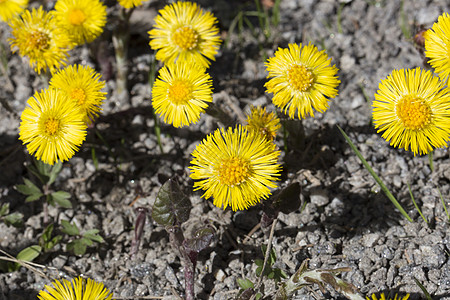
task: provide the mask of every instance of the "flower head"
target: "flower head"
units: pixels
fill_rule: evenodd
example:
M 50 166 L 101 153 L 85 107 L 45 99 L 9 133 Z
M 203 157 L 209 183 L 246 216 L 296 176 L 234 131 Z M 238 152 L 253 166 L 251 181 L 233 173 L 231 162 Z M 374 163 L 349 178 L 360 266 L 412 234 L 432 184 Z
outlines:
M 438 22 L 433 24 L 432 29 L 427 30 L 424 35 L 425 37 L 425 55 L 429 58 L 429 62 L 431 65 L 439 75 L 442 81 L 447 85 L 450 75 L 450 16 L 447 12 L 442 15 L 438 17 Z
M 142 5 L 143 0 L 118 0 L 119 4 L 123 7 L 127 9 L 128 9 Z
M 247 121 L 248 125 L 246 127 L 249 131 L 252 130 L 258 132 L 267 139 L 271 141 L 275 138 L 278 129 L 281 127 L 279 118 L 275 114 L 274 112 L 266 112 L 266 108 L 256 107 L 252 107 L 250 113 L 247 117 Z
M 83 115 L 77 106 L 72 102 L 67 100 L 66 96 L 60 91 L 53 89 L 50 89 L 37 92 L 27 102 L 28 105 L 24 110 L 21 116 L 19 139 L 23 141 L 27 146 L 29 153 L 34 154 L 39 159 L 48 164 L 53 165 L 58 159 L 62 161 L 70 159 L 75 153 L 84 140 L 86 135 L 86 125 L 83 121 Z
M 45 286 L 45 290 L 41 290 L 37 297 L 41 300 L 112 300 L 112 295 L 108 289 L 104 287 L 104 283 L 98 283 L 91 279 L 87 279 L 87 281 L 81 277 L 78 277 L 69 281 L 65 279 L 59 280 L 61 281 L 55 280 L 53 283 L 54 287 L 47 285 Z
M 164 122 L 171 124 L 176 127 L 180 127 L 197 122 L 201 114 L 208 106 L 208 102 L 212 102 L 212 85 L 210 75 L 206 73 L 206 69 L 191 62 L 179 62 L 165 66 L 160 70 L 158 79 L 155 82 L 152 91 L 152 104 L 157 114 L 164 116 Z
M 205 191 L 203 197 L 208 198 L 213 197 L 215 206 L 225 208 L 230 205 L 233 211 L 246 209 L 258 203 L 270 195 L 270 188 L 276 187 L 274 181 L 278 179 L 282 167 L 276 162 L 281 152 L 274 149 L 275 145 L 256 132 L 249 131 L 240 125 L 236 128 L 218 129 L 201 142 L 192 153 L 193 157 L 190 168 L 191 172 L 191 178 L 195 180 L 194 187 L 195 191 L 201 189 Z
M 105 85 L 104 81 L 100 81 L 101 75 L 95 72 L 95 70 L 88 66 L 78 65 L 71 66 L 64 69 L 53 75 L 50 82 L 51 87 L 61 90 L 64 95 L 80 109 L 84 116 L 83 120 L 88 124 L 91 124 L 93 120 L 97 117 L 106 94 L 105 92 L 101 92 L 101 90 Z
M 274 94 L 273 103 L 279 107 L 293 119 L 296 111 L 299 119 L 303 118 L 307 115 L 314 116 L 313 109 L 320 112 L 325 111 L 328 107 L 329 98 L 337 96 L 337 87 L 340 82 L 336 74 L 338 70 L 335 66 L 331 66 L 331 60 L 324 51 L 320 51 L 313 45 L 309 44 L 305 46 L 294 44 L 289 44 L 287 48 L 279 48 L 275 53 L 274 57 L 269 58 L 266 64 L 267 69 L 269 73 L 268 78 L 272 78 L 265 85 L 267 92 Z
M 28 4 L 28 0 L 3 0 L 1 1 L 0 2 L 0 21 L 4 21 L 6 22 L 8 21 L 15 16 L 20 13 L 26 8 Z
M 159 15 L 155 19 L 155 28 L 148 32 L 151 40 L 150 45 L 152 49 L 157 50 L 156 59 L 168 63 L 174 63 L 176 60 L 181 61 L 193 60 L 204 67 L 208 67 L 210 63 L 208 59 L 214 60 L 214 57 L 218 50 L 220 42 L 219 31 L 215 24 L 217 20 L 210 11 L 205 13 L 196 3 L 179 1 L 173 4 L 166 5 L 163 9 L 159 11 Z
M 31 11 L 27 10 L 18 18 L 13 18 L 10 23 L 12 30 L 13 38 L 9 39 L 11 46 L 11 50 L 15 53 L 18 49 L 20 56 L 28 56 L 30 65 L 38 74 L 42 70 L 46 71 L 48 67 L 52 73 L 62 65 L 64 65 L 67 58 L 67 53 L 71 45 L 70 39 L 64 31 L 58 27 L 51 13 L 45 12 L 41 6 Z
M 371 298 L 367 297 L 365 298 L 368 300 L 387 300 L 385 299 L 394 300 L 405 300 L 409 299 L 410 294 L 406 294 L 405 296 L 398 296 L 398 294 L 396 294 L 395 293 L 394 298 L 390 297 L 386 298 L 384 293 L 381 293 L 378 299 L 375 294 L 372 294 Z
M 98 0 L 58 0 L 55 5 L 55 9 L 54 14 L 59 26 L 65 30 L 75 44 L 79 45 L 87 42 L 91 42 L 101 34 L 106 23 L 106 7 Z
M 395 70 L 385 79 L 381 81 L 373 103 L 373 117 L 375 128 L 378 132 L 385 131 L 381 136 L 389 142 L 391 146 L 402 148 L 410 150 L 415 154 L 426 154 L 434 148 L 445 147 L 449 139 L 450 129 L 450 90 L 436 77 L 432 75 L 431 71 L 423 71 L 419 68 L 414 69 L 407 69 Z

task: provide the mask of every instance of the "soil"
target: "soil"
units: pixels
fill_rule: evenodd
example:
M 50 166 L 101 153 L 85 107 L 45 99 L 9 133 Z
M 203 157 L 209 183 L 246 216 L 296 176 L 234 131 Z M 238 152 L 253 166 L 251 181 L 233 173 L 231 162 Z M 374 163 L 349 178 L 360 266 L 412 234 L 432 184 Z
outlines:
M 450 196 L 450 160 L 447 148 L 434 151 L 434 171 L 430 169 L 428 158 L 390 147 L 374 129 L 371 123 L 371 101 L 380 81 L 394 69 L 423 67 L 423 58 L 410 37 L 422 27 L 429 28 L 443 12 L 450 12 L 450 3 L 446 0 L 385 1 L 381 0 L 281 0 L 279 25 L 271 28 L 267 39 L 259 32 L 257 17 L 247 17 L 257 33 L 244 23 L 243 31 L 229 28 L 240 11 L 255 11 L 254 1 L 222 0 L 200 0 L 199 4 L 218 18 L 222 37 L 226 39 L 210 69 L 214 87 L 214 103 L 225 111 L 234 124 L 239 122 L 239 115 L 249 111 L 250 105 L 263 105 L 275 109 L 264 87 L 267 75 L 263 62 L 279 47 L 285 47 L 290 43 L 312 43 L 325 50 L 339 69 L 339 95 L 331 101 L 329 110 L 302 121 L 306 136 L 300 146 L 291 139 L 281 158 L 283 170 L 280 188 L 297 181 L 301 186 L 301 208 L 291 214 L 279 214 L 272 245 L 277 255 L 276 266 L 291 276 L 307 258 L 309 269 L 351 268 L 340 277 L 357 287 L 363 295 L 390 291 L 411 294 L 410 299 L 425 299 L 415 279 L 436 299 L 450 299 L 450 239 L 449 220 L 439 194 L 448 207 Z M 185 292 L 183 268 L 177 253 L 171 248 L 167 232 L 149 217 L 137 255 L 130 256 L 138 207 L 151 208 L 162 184 L 175 174 L 189 196 L 192 206 L 189 220 L 182 225 L 187 236 L 207 222 L 216 228 L 214 242 L 200 253 L 196 270 L 195 291 L 198 299 L 234 299 L 239 289 L 236 279 L 244 277 L 257 282 L 255 259 L 262 259 L 261 245 L 267 243 L 268 233 L 260 229 L 252 230 L 259 222 L 262 214 L 259 206 L 238 213 L 218 208 L 192 189 L 193 183 L 189 176 L 190 153 L 205 136 L 224 124 L 205 113 L 197 124 L 180 129 L 161 123 L 161 150 L 156 137 L 148 73 L 155 54 L 148 45 L 148 34 L 158 10 L 167 2 L 151 0 L 135 10 L 131 16 L 129 59 L 129 99 L 115 95 L 115 66 L 111 34 L 119 8 L 115 1 L 107 1 L 109 21 L 104 35 L 92 44 L 72 50 L 70 62 L 88 64 L 96 68 L 107 82 L 108 96 L 101 116 L 90 130 L 81 150 L 64 166 L 53 188 L 71 193 L 72 209 L 49 207 L 49 216 L 59 231 L 61 219 L 73 222 L 83 231 L 98 229 L 105 242 L 88 248 L 87 254 L 76 256 L 66 251 L 67 237 L 49 253 L 38 257 L 35 262 L 47 268 L 43 270 L 48 279 L 24 267 L 14 272 L 0 274 L 0 300 L 35 299 L 38 292 L 54 278 L 70 278 L 81 275 L 103 282 L 118 299 L 157 299 L 150 296 L 174 299 Z M 0 25 L 1 41 L 6 50 L 10 87 L 6 76 L 0 77 L 0 202 L 10 204 L 11 211 L 24 214 L 24 227 L 16 228 L 0 223 L 0 249 L 14 256 L 27 246 L 35 245 L 45 226 L 42 202 L 25 203 L 25 197 L 14 188 L 31 176 L 26 167 L 33 161 L 18 138 L 19 117 L 29 97 L 46 84 L 22 58 L 9 52 L 10 28 L 4 22 Z M 407 221 L 384 194 L 342 137 L 336 125 L 342 127 L 414 221 Z M 345 299 L 330 287 L 323 291 L 316 285 L 297 291 L 293 299 Z M 408 184 L 424 216 L 430 223 L 425 223 L 411 201 Z M 276 287 L 273 280 L 265 278 L 263 282 L 268 296 Z M 283 137 L 279 134 L 275 142 L 285 149 Z M 55 2 L 46 0 L 46 8 L 51 8 Z M 292 121 L 291 126 L 301 126 L 300 121 Z

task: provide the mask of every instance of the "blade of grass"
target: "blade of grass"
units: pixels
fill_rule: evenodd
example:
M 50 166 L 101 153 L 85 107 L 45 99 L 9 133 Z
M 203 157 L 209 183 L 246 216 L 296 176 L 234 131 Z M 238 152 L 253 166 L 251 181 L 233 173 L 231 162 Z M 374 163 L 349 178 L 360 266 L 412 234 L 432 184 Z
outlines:
M 446 205 L 440 190 L 438 186 L 437 188 L 440 196 L 441 201 L 447 216 L 447 217 L 450 222 L 450 216 L 447 209 Z
M 416 203 L 415 199 L 412 193 L 412 191 L 410 187 L 409 183 L 407 183 L 408 188 L 410 195 L 410 196 L 415 207 L 424 221 L 428 224 L 428 221 L 427 220 L 422 213 L 420 209 Z
M 385 185 L 383 182 L 370 166 L 348 136 L 347 135 L 340 126 L 336 125 L 350 146 L 353 151 L 358 157 L 366 169 L 368 171 L 378 184 L 389 199 L 394 205 L 408 221 L 413 222 L 413 221 L 402 207 L 400 204 Z
M 431 172 L 435 171 L 434 170 L 433 155 L 434 151 L 430 151 L 428 154 L 429 164 Z
M 422 284 L 414 277 L 413 277 L 415 281 L 416 285 L 418 285 L 418 286 L 422 291 L 425 294 L 426 300 L 432 300 L 432 297 L 431 296 Z

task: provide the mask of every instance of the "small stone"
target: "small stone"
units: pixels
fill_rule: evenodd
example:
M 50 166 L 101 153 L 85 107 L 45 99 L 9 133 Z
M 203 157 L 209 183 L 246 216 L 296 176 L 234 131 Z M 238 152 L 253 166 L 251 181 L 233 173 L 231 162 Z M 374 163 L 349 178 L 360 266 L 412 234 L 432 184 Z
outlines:
M 326 190 L 320 189 L 315 189 L 311 191 L 311 193 L 310 198 L 311 202 L 317 206 L 324 206 L 329 203 L 329 198 L 327 194 Z
M 214 275 L 214 276 L 218 281 L 223 282 L 226 277 L 226 276 L 225 272 L 222 269 L 218 269 Z
M 373 233 L 371 234 L 365 235 L 362 240 L 362 244 L 366 247 L 373 247 L 376 243 L 380 237 L 381 236 L 377 233 Z

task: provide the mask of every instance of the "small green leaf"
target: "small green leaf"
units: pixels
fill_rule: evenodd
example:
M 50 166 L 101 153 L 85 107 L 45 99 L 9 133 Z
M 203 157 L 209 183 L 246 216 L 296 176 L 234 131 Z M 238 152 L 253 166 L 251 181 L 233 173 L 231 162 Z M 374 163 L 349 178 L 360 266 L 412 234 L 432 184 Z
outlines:
M 19 252 L 19 253 L 16 258 L 19 260 L 28 261 L 32 261 L 37 257 L 38 257 L 41 252 L 42 248 L 41 247 L 37 245 L 33 245 L 33 246 L 28 247 Z
M 245 290 L 245 289 L 254 288 L 254 284 L 249 279 L 245 278 L 238 278 L 237 281 L 238 286 L 242 289 Z
M 76 255 L 81 255 L 85 254 L 87 246 L 79 239 L 77 239 L 67 244 L 67 251 L 71 251 L 72 252 Z
M 47 178 L 46 184 L 47 182 L 48 184 L 48 178 L 50 175 L 52 167 L 52 165 L 47 164 L 40 160 L 35 160 L 35 164 L 37 169 L 40 174 L 46 176 Z
M 30 195 L 41 194 L 41 190 L 33 183 L 28 179 L 24 177 L 24 181 L 25 185 L 17 185 L 16 188 L 19 192 L 25 195 Z
M 62 191 L 59 191 L 51 193 L 51 197 L 53 198 L 54 202 L 64 208 L 72 208 L 72 204 L 71 203 L 68 199 L 70 199 L 71 195 L 72 194 Z
M 26 167 L 30 172 L 38 178 L 43 185 L 47 183 L 48 181 L 48 177 L 44 175 L 42 175 L 36 167 L 35 165 L 30 165 Z
M 56 179 L 62 169 L 62 162 L 60 161 L 58 161 L 51 169 L 49 176 L 48 184 L 51 185 Z
M 4 217 L 3 220 L 6 225 L 16 227 L 21 227 L 23 224 L 23 216 L 21 213 L 15 212 Z
M 60 235 L 56 235 L 58 236 L 53 237 L 53 239 L 45 245 L 45 248 L 48 250 L 52 249 L 55 245 L 56 245 L 62 240 L 62 236 Z
M 75 224 L 72 224 L 66 220 L 61 220 L 61 224 L 63 227 L 62 232 L 66 233 L 67 234 L 72 236 L 76 236 L 80 234 L 80 232 L 78 228 Z
M 50 224 L 45 228 L 43 233 L 42 234 L 40 239 L 42 239 L 44 243 L 45 242 L 47 242 L 51 239 L 52 231 L 53 233 L 54 223 Z
M 83 235 L 83 237 L 87 238 L 95 242 L 102 243 L 104 242 L 104 239 L 99 235 L 98 234 L 99 230 L 95 229 L 94 229 L 86 231 Z
M 85 244 L 87 246 L 93 246 L 94 242 L 93 244 L 93 241 L 88 238 L 84 237 L 80 238 L 82 239 L 79 239 L 81 243 Z
M 27 197 L 26 196 L 25 202 L 32 202 L 40 199 L 43 195 L 44 194 L 40 193 L 38 194 L 34 194 Z
M 6 204 L 2 204 L 2 206 L 0 208 L 0 217 L 3 216 L 7 215 L 9 212 L 9 203 L 4 203 Z

